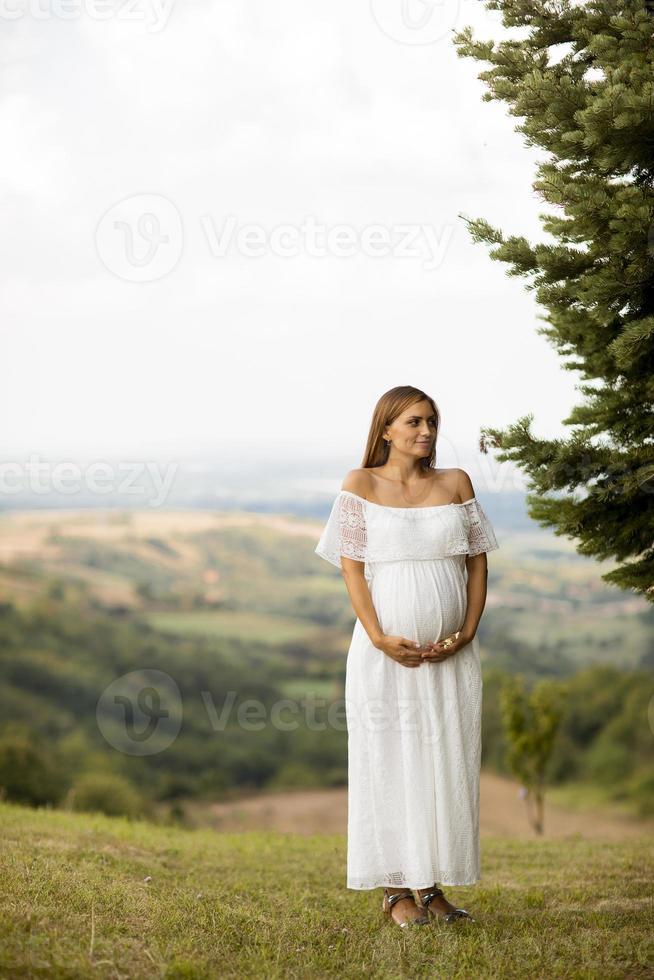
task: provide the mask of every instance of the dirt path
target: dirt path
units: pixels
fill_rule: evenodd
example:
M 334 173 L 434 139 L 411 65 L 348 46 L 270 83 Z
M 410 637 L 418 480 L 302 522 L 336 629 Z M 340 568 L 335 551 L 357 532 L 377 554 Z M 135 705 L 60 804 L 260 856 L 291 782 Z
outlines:
M 217 830 L 242 830 L 265 829 L 304 834 L 321 833 L 345 833 L 347 825 L 347 790 L 338 788 L 264 794 L 234 802 L 212 804 L 207 815 L 188 806 L 198 824 L 209 823 Z M 617 840 L 654 834 L 654 821 L 639 821 L 595 811 L 579 813 L 545 803 L 545 837 L 552 839 L 578 835 L 591 839 Z M 524 802 L 518 797 L 518 785 L 509 779 L 492 774 L 482 773 L 480 812 L 481 835 L 506 836 L 533 839 L 534 834 L 527 822 Z

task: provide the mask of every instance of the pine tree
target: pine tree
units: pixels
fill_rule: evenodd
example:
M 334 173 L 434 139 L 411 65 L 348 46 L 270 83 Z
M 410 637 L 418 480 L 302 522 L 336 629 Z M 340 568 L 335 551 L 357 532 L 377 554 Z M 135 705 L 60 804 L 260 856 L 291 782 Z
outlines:
M 524 134 L 526 145 L 544 148 L 548 157 L 539 163 L 533 188 L 552 209 L 539 215 L 542 227 L 555 241 L 531 245 L 523 236 L 506 236 L 483 219 L 463 218 L 474 241 L 492 245 L 491 258 L 508 264 L 507 275 L 524 276 L 545 314 L 537 317 L 548 325 L 537 329 L 562 356 L 564 369 L 579 371 L 584 382 L 576 386 L 584 398 L 562 422 L 572 428 L 568 439 L 539 439 L 530 431 L 534 413 L 526 414 L 505 429 L 481 428 L 480 450 L 497 449 L 499 461 L 512 461 L 528 475 L 527 513 L 537 522 L 577 541 L 577 552 L 618 563 L 603 580 L 654 600 L 654 116 L 654 3 L 644 0 L 485 0 L 486 9 L 501 11 L 504 28 L 520 28 L 519 35 L 499 42 L 474 40 L 470 26 L 453 35 L 457 53 L 492 65 L 477 76 L 488 85 L 482 100 L 501 100 L 520 121 L 515 130 Z

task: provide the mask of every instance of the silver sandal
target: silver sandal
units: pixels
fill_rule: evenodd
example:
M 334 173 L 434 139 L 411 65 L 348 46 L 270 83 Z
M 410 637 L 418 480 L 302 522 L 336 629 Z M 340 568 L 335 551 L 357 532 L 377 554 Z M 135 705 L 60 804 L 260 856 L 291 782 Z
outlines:
M 449 924 L 461 918 L 466 918 L 473 922 L 477 920 L 466 910 L 461 908 L 455 908 L 453 911 L 445 913 L 433 912 L 434 915 Z M 445 897 L 442 889 L 438 887 L 433 887 L 429 892 L 422 896 L 418 893 L 422 907 L 428 910 L 429 904 L 437 897 L 441 896 Z
M 389 895 L 388 889 L 384 889 L 384 893 L 382 901 L 382 909 L 396 925 L 403 927 L 427 924 L 429 923 L 429 913 L 419 917 L 398 923 L 392 917 L 392 908 L 400 899 L 411 898 L 415 901 L 412 890 L 408 889 Z

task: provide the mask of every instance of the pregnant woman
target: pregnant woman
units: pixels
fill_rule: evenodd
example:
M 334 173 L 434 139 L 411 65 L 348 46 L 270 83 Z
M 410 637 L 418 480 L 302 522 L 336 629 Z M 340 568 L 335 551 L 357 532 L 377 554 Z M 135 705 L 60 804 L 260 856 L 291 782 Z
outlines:
M 401 386 L 384 393 L 375 407 L 362 468 L 347 473 L 315 551 L 342 571 L 356 619 L 346 665 L 345 703 L 348 734 L 348 820 L 347 887 L 355 890 L 383 887 L 382 910 L 400 926 L 425 924 L 435 917 L 449 923 L 471 915 L 448 901 L 438 884 L 469 885 L 480 880 L 479 816 L 482 680 L 477 628 L 487 599 L 487 552 L 498 547 L 493 529 L 475 494 L 468 474 L 462 469 L 437 469 L 433 467 L 440 417 L 433 399 L 415 387 Z

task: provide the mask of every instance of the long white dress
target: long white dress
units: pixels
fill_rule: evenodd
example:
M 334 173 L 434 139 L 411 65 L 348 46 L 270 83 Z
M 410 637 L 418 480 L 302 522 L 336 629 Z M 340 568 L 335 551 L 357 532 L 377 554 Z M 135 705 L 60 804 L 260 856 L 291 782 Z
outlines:
M 389 887 L 427 888 L 434 884 L 469 885 L 480 880 L 479 809 L 482 679 L 478 637 L 443 662 L 426 662 L 415 668 L 404 667 L 374 646 L 357 617 L 346 661 L 345 705 L 348 734 L 348 794 L 347 887 L 355 890 Z M 425 507 L 391 507 L 374 503 L 343 489 L 338 493 L 315 553 L 341 569 L 340 555 L 365 562 L 364 573 L 382 631 L 422 643 L 435 642 L 462 628 L 467 602 L 465 557 L 499 548 L 492 526 L 476 496 L 463 503 Z

